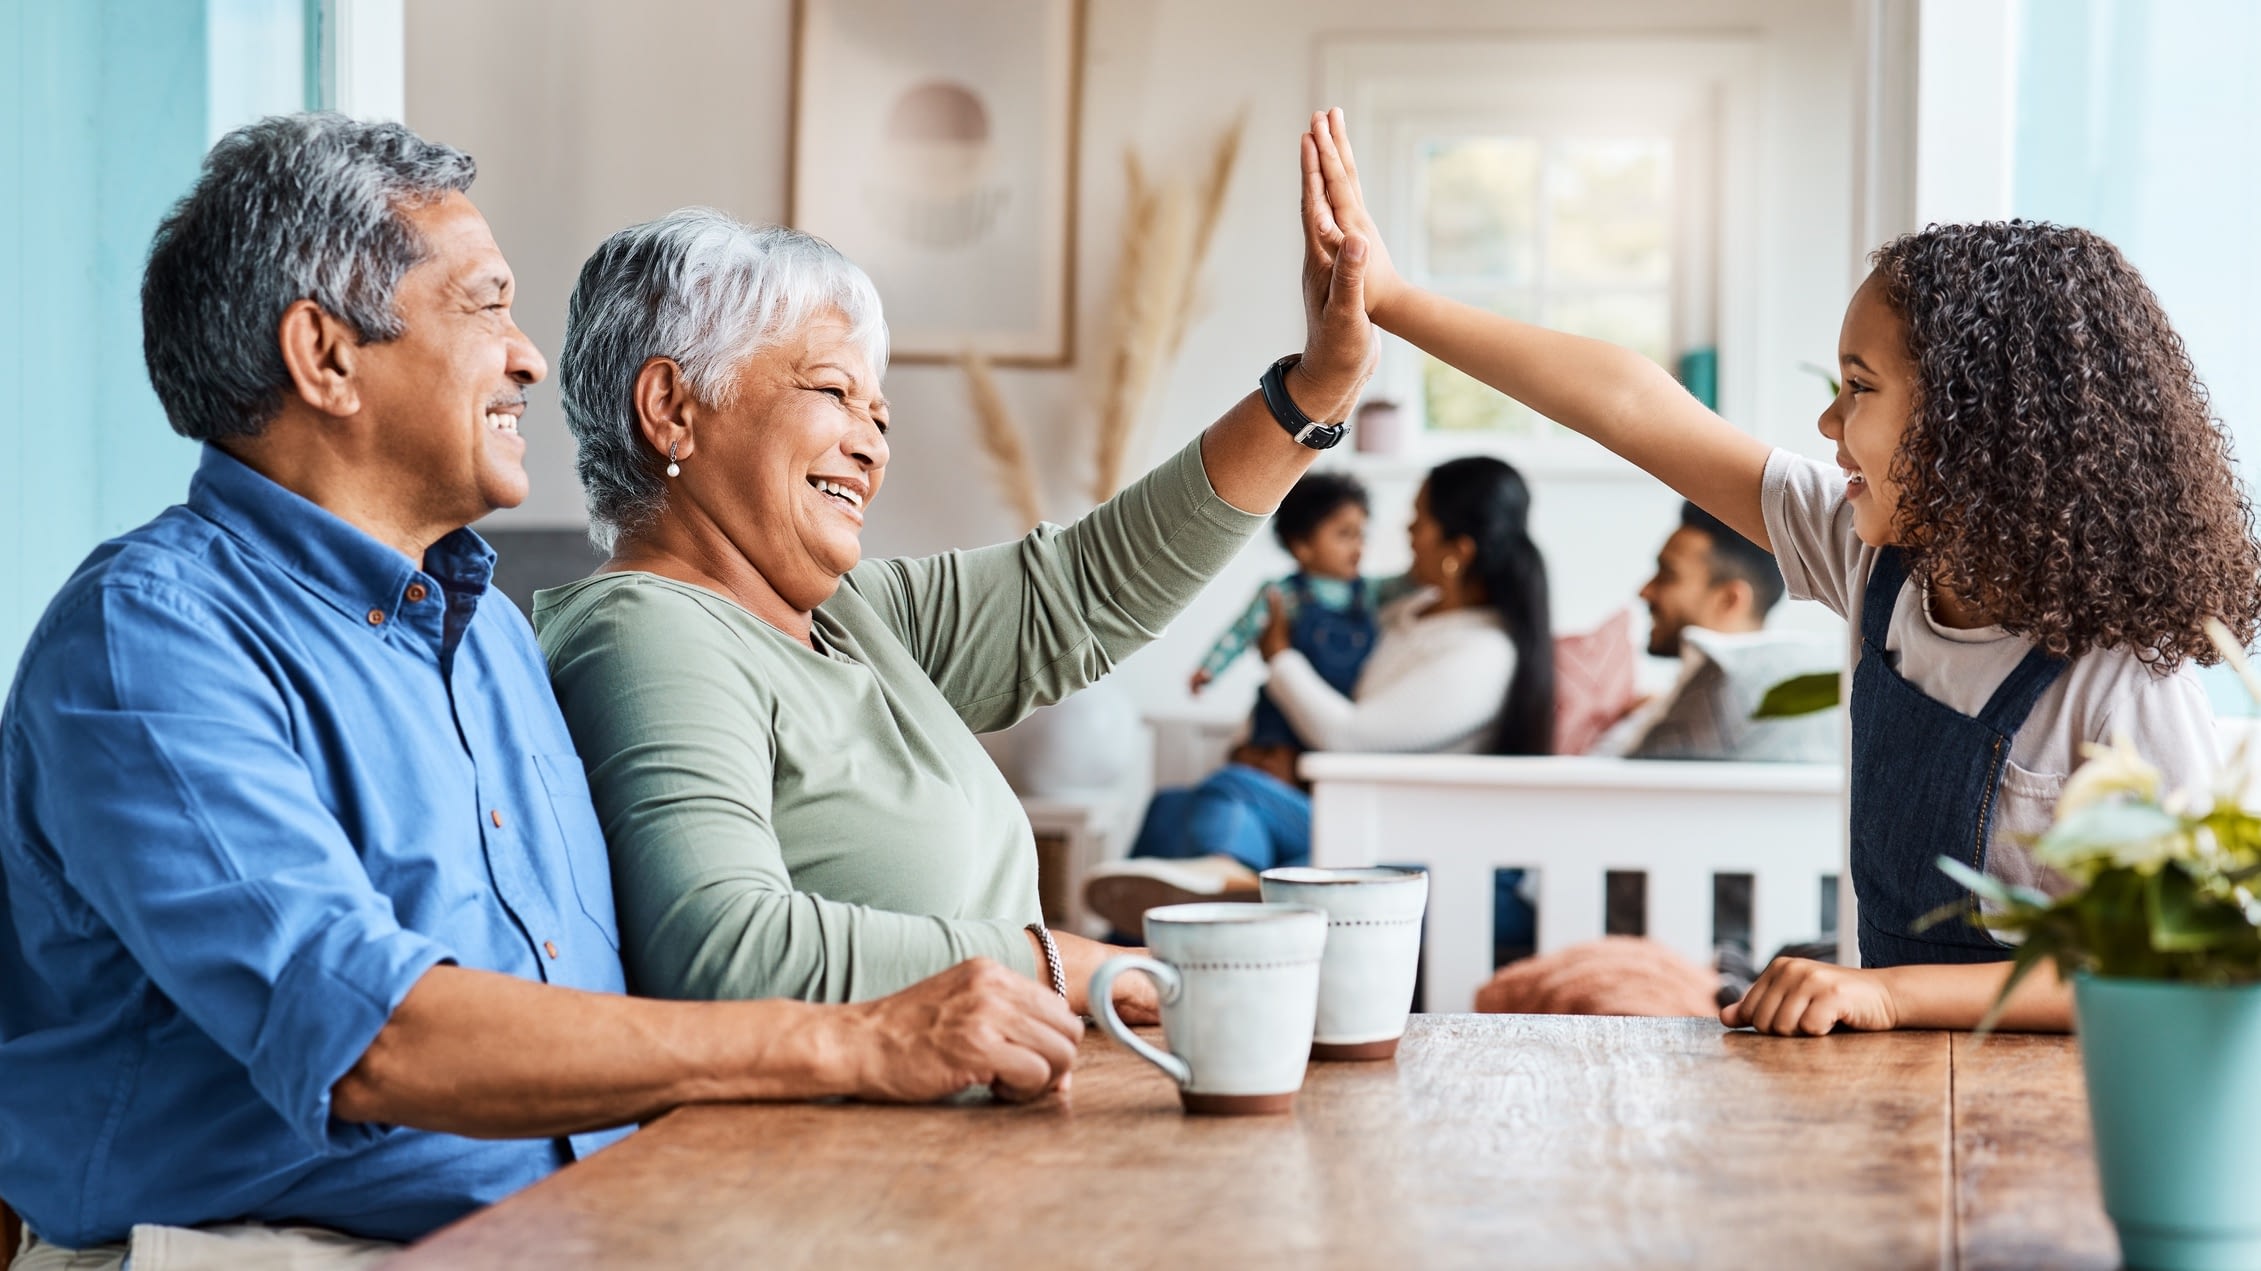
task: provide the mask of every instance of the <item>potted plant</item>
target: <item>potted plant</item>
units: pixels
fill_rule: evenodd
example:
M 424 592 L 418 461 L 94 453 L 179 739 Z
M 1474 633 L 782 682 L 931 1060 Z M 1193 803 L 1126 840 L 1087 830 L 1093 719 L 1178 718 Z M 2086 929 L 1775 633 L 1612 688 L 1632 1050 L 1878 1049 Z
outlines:
M 2261 1268 L 2261 1206 L 2252 1189 L 2261 1172 L 2261 895 L 2261 813 L 2250 807 L 2248 749 L 2244 742 L 2211 790 L 2176 791 L 2124 740 L 2097 748 L 2066 783 L 2051 829 L 2033 845 L 2034 856 L 2074 884 L 2058 897 L 2003 884 L 1944 857 L 1939 865 L 1988 904 L 1981 923 L 2021 938 L 2002 998 L 2033 968 L 2048 960 L 2072 986 L 2105 1209 L 2116 1225 L 2127 1265 L 2146 1268 Z M 2231 633 L 2214 623 L 2209 634 L 2260 704 L 2261 683 Z

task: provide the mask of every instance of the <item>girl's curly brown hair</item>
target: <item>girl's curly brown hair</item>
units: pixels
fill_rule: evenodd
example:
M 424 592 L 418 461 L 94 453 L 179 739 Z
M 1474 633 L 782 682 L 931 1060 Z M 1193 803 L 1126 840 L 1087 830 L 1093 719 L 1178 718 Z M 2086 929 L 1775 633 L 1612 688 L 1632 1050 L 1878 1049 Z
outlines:
M 1920 370 L 1917 406 L 1891 467 L 1902 494 L 1895 528 L 1915 568 L 2004 627 L 2067 659 L 2097 648 L 2120 648 L 2165 668 L 2220 660 L 2203 629 L 2204 618 L 2217 617 L 2250 646 L 2261 623 L 2261 547 L 2254 539 L 2252 509 L 2234 473 L 2228 431 L 2211 415 L 2206 391 L 2152 291 L 2115 247 L 2093 232 L 2045 223 L 2013 221 L 1933 227 L 1892 240 L 1871 257 L 1888 303 L 1903 320 L 1909 354 Z

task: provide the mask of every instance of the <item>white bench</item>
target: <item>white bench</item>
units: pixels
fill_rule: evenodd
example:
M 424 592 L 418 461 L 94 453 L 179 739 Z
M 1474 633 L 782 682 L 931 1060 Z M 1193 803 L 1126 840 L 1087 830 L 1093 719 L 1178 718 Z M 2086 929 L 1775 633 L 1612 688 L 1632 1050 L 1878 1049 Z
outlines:
M 1539 952 L 1547 952 L 1604 935 L 1605 879 L 1613 871 L 1645 874 L 1646 933 L 1700 964 L 1713 957 L 1714 875 L 1748 875 L 1751 880 L 1750 940 L 1754 957 L 1764 957 L 1785 942 L 1816 937 L 1823 929 L 1825 879 L 1839 875 L 1844 831 L 1843 772 L 1837 765 L 1635 761 L 1614 759 L 1312 753 L 1300 762 L 1313 791 L 1313 863 L 1327 867 L 1395 863 L 1426 866 L 1432 873 L 1425 955 L 1428 1009 L 1466 1011 L 1492 970 L 1493 873 L 1506 867 L 1536 870 Z
M 1753 957 L 1823 932 L 1823 880 L 1841 874 L 1845 821 L 1842 768 L 1832 764 L 1756 764 L 1547 757 L 1310 753 L 1300 763 L 1313 792 L 1313 862 L 1318 865 L 1419 864 L 1433 874 L 1425 950 L 1426 1004 L 1431 1010 L 1466 1010 L 1492 970 L 1493 870 L 1536 870 L 1539 951 L 1546 952 L 1604 935 L 1606 879 L 1613 871 L 1645 874 L 1646 933 L 1701 964 L 1713 957 L 1714 874 L 1751 876 L 1750 940 Z M 1220 764 L 1241 717 L 1185 714 L 1153 717 L 1157 785 L 1191 785 Z M 1850 888 L 1839 888 L 1840 927 L 1851 930 Z
M 1845 873 L 1845 771 L 1837 765 L 1712 763 L 1607 759 L 1311 753 L 1301 760 L 1301 774 L 1313 785 L 1313 863 L 1336 867 L 1382 862 L 1425 865 L 1433 874 L 1424 959 L 1430 1010 L 1466 1010 L 1492 970 L 1492 871 L 1512 867 L 1538 870 L 1538 948 L 1543 953 L 1603 935 L 1606 876 L 1621 870 L 1647 874 L 1645 933 L 1700 963 L 1712 958 L 1713 874 L 1749 874 L 1752 879 L 1751 951 L 1755 959 L 1822 931 L 1822 879 L 1836 875 L 1841 957 L 1852 963 L 1856 908 Z M 1152 717 L 1158 784 L 1192 784 L 1220 764 L 1239 717 L 1169 715 Z M 2248 732 L 2261 739 L 2261 721 L 2226 716 L 2217 720 L 2225 760 Z

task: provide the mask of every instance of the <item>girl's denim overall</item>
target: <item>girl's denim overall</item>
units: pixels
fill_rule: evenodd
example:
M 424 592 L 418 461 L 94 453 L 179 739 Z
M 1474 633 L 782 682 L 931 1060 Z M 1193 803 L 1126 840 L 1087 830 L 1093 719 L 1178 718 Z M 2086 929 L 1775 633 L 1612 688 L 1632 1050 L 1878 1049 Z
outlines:
M 1886 656 L 1887 631 L 1908 570 L 1899 548 L 1881 550 L 1864 593 L 1860 650 L 1853 677 L 1850 790 L 1851 862 L 1858 906 L 1859 946 L 1864 967 L 2005 961 L 2013 952 L 1975 923 L 1975 900 L 1936 865 L 1943 854 L 1983 873 L 1992 834 L 1994 806 L 2014 737 L 2039 697 L 2061 674 L 2066 664 L 2037 648 L 2029 652 L 1974 719 L 1941 704 L 1899 675 Z M 1959 902 L 1965 913 L 1916 931 L 1919 919 Z

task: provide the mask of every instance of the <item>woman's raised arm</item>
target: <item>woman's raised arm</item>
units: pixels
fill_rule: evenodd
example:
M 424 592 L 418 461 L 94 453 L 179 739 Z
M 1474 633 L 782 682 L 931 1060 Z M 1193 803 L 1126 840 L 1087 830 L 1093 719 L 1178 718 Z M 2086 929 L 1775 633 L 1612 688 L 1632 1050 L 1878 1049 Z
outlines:
M 1306 215 L 1307 255 L 1327 254 L 1346 241 L 1363 240 L 1367 249 L 1362 291 L 1375 324 L 1631 461 L 1761 545 L 1769 545 L 1759 495 L 1770 448 L 1705 408 L 1658 365 L 1623 347 L 1522 323 L 1460 303 L 1408 283 L 1397 272 L 1367 210 L 1340 109 L 1315 115 L 1304 150 L 1306 201 L 1314 184 L 1324 191 L 1316 215 Z

